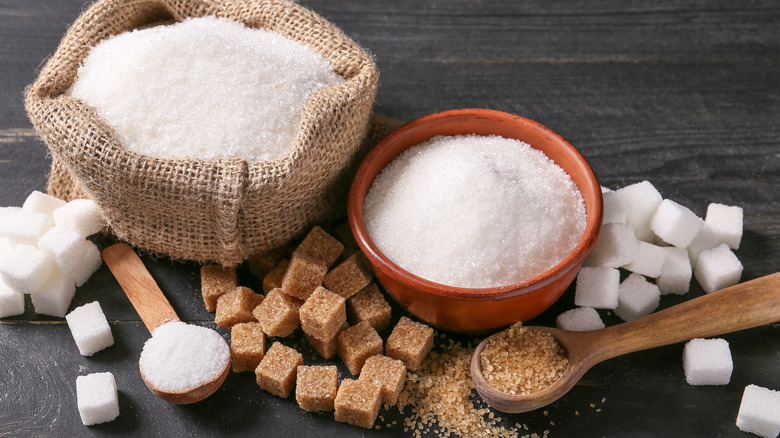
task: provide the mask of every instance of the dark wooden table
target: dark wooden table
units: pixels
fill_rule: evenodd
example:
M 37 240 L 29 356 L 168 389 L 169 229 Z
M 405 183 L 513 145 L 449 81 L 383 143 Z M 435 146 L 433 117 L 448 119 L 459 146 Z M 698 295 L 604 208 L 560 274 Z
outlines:
M 743 281 L 778 271 L 780 254 L 780 4 L 776 1 L 521 1 L 313 0 L 301 2 L 331 20 L 375 55 L 382 77 L 375 112 L 406 121 L 435 111 L 466 107 L 492 108 L 522 115 L 547 125 L 578 147 L 591 163 L 603 185 L 617 187 L 648 179 L 666 196 L 703 215 L 710 201 L 744 207 L 745 229 L 741 248 L 736 253 L 744 265 Z M 332 415 L 301 412 L 293 400 L 281 400 L 260 391 L 250 373 L 230 374 L 224 387 L 206 401 L 190 406 L 170 405 L 156 398 L 144 387 L 137 370 L 137 358 L 148 333 L 105 266 L 77 291 L 72 307 L 99 299 L 111 325 L 117 345 L 88 358 L 79 356 L 64 320 L 34 315 L 30 304 L 24 315 L 0 320 L 0 436 L 85 436 L 109 434 L 141 436 L 394 436 L 403 434 L 403 426 L 366 431 L 333 422 Z M 551 436 L 743 436 L 734 424 L 744 386 L 752 383 L 780 390 L 780 324 L 722 336 L 730 343 L 735 368 L 729 385 L 693 388 L 685 383 L 681 362 L 682 344 L 632 354 L 595 366 L 570 393 L 543 412 L 504 416 L 507 425 L 528 424 L 528 433 L 549 430 Z M 23 89 L 36 77 L 36 69 L 53 53 L 63 33 L 84 6 L 83 0 L 0 0 L 0 205 L 20 205 L 32 190 L 44 190 L 50 161 L 45 147 L 35 135 L 23 109 Z M 147 257 L 145 261 L 183 320 L 213 327 L 213 316 L 202 308 L 197 265 Z M 121 415 L 111 423 L 88 428 L 81 424 L 76 407 L 75 381 L 77 375 L 111 370 L 118 382 Z M 571 290 L 535 323 L 551 324 L 557 314 L 574 306 Z M 703 293 L 696 284 L 686 297 L 662 297 L 662 308 Z M 619 322 L 614 315 L 601 311 L 608 325 Z M 242 270 L 242 281 L 253 282 Z M 390 412 L 389 420 L 403 418 Z M 315 361 L 310 349 L 306 361 Z

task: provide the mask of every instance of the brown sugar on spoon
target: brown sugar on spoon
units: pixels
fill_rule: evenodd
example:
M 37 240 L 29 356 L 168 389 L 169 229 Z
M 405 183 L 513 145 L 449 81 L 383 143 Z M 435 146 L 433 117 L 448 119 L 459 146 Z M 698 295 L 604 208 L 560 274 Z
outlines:
M 490 338 L 480 357 L 483 375 L 490 385 L 500 391 L 515 395 L 525 395 L 537 392 L 549 386 L 562 377 L 568 364 L 568 360 L 564 350 L 550 334 L 525 327 L 518 323 L 506 330 Z

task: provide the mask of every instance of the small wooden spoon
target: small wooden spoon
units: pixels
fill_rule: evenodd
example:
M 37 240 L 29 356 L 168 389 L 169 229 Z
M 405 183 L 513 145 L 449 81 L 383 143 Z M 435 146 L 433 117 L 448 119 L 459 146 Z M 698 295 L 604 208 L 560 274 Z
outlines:
M 171 321 L 179 321 L 178 317 L 139 257 L 129 245 L 122 243 L 117 243 L 105 249 L 102 254 L 104 260 L 149 331 L 153 332 L 158 326 Z M 179 404 L 187 404 L 201 401 L 215 392 L 222 384 L 226 378 L 230 367 L 230 355 L 225 360 L 225 368 L 216 378 L 201 385 L 182 392 L 170 392 L 160 390 L 153 385 L 140 373 L 146 385 L 154 394 L 166 401 Z
M 513 395 L 497 390 L 488 383 L 482 373 L 480 356 L 490 337 L 482 341 L 476 348 L 471 361 L 471 374 L 478 393 L 492 407 L 502 412 L 513 413 L 527 412 L 547 405 L 560 398 L 574 386 L 586 371 L 599 362 L 624 354 L 685 341 L 695 338 L 704 338 L 755 327 L 780 321 L 780 273 L 775 273 L 700 297 L 635 320 L 599 330 L 583 332 L 574 332 L 544 327 L 528 327 L 533 329 L 550 333 L 566 351 L 569 362 L 563 376 L 547 388 L 529 395 Z

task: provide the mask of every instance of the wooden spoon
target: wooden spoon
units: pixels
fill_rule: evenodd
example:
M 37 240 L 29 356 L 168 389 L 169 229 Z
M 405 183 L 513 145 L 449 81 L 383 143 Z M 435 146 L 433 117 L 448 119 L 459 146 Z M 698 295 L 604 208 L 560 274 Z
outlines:
M 561 397 L 573 387 L 587 370 L 599 362 L 624 354 L 685 341 L 695 338 L 704 338 L 755 327 L 780 321 L 780 272 L 720 290 L 635 320 L 599 330 L 583 332 L 574 332 L 544 327 L 528 327 L 533 329 L 550 333 L 566 351 L 569 362 L 563 376 L 547 388 L 529 395 L 513 395 L 497 390 L 489 384 L 482 374 L 480 355 L 490 337 L 482 341 L 476 348 L 471 361 L 471 374 L 478 393 L 492 407 L 502 412 L 513 413 L 527 412 L 547 405 Z
M 178 317 L 139 257 L 129 245 L 122 243 L 117 243 L 105 249 L 102 254 L 104 260 L 149 331 L 153 332 L 158 326 L 171 321 L 179 321 Z M 179 404 L 187 404 L 201 401 L 215 392 L 222 384 L 226 378 L 230 367 L 230 358 L 229 353 L 225 360 L 225 367 L 216 378 L 201 385 L 181 392 L 175 392 L 163 391 L 157 388 L 146 379 L 142 371 L 141 375 L 148 388 L 156 395 L 166 401 Z

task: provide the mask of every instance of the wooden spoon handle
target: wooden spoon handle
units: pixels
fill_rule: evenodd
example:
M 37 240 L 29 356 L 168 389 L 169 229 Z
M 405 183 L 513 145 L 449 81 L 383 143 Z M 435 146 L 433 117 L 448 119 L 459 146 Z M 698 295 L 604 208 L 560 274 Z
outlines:
M 780 321 L 780 273 L 776 273 L 721 290 L 683 303 L 635 320 L 601 330 L 602 335 L 591 339 L 594 343 L 591 350 L 596 357 L 592 357 L 594 363 L 628 353 L 689 340 L 695 338 L 709 337 L 755 327 Z
M 149 331 L 153 332 L 155 328 L 166 322 L 179 319 L 172 307 L 141 260 L 132 248 L 124 243 L 117 243 L 105 249 L 102 254 L 104 260 Z

